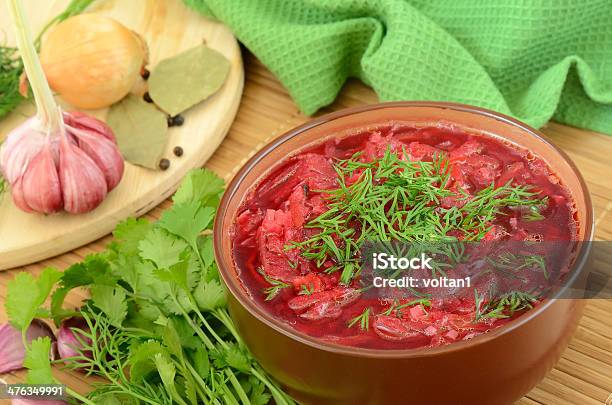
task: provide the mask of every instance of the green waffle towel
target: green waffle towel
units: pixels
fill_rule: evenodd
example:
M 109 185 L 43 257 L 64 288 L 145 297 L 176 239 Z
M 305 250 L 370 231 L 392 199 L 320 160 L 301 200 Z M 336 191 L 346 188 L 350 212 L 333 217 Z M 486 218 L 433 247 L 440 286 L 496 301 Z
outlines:
M 334 100 L 348 77 L 357 77 L 374 89 L 382 100 L 444 100 L 476 105 L 511 115 L 536 127 L 540 127 L 550 120 L 612 134 L 612 2 L 608 0 L 184 0 L 189 6 L 228 25 L 239 39 L 279 78 L 304 113 L 311 114 Z

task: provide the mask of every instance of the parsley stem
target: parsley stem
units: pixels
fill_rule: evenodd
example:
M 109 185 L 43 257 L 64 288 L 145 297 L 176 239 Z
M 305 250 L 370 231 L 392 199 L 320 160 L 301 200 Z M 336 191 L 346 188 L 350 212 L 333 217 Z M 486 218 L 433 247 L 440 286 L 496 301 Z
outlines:
M 195 325 L 193 321 L 187 312 L 183 308 L 178 301 L 175 295 L 171 294 L 172 299 L 179 308 L 183 316 L 192 328 L 204 342 L 208 350 L 214 350 L 215 346 L 206 334 L 196 325 Z
M 210 399 L 215 399 L 214 395 L 215 394 L 210 391 L 210 389 L 203 380 L 202 378 L 189 362 L 186 363 L 188 369 L 193 376 L 196 383 L 202 388 L 200 389 L 204 391 L 203 393 L 207 395 Z M 207 398 L 203 398 L 205 403 L 209 403 Z
M 234 374 L 229 368 L 225 368 L 225 373 L 229 379 L 230 383 L 231 383 L 243 404 L 250 404 L 251 402 L 248 397 L 246 393 Z
M 241 337 L 237 331 L 234 324 L 226 311 L 227 310 L 215 310 L 213 313 L 223 324 L 230 332 L 233 336 L 240 346 L 243 346 L 244 344 Z
M 96 403 L 79 394 L 70 388 L 66 386 L 66 393 L 72 397 L 76 399 L 77 399 L 85 404 L 90 405 L 96 405 Z
M 292 405 L 296 403 L 285 394 L 276 387 L 274 383 L 269 380 L 265 375 L 265 372 L 261 371 L 261 374 L 258 370 L 261 366 L 255 366 L 251 368 L 251 373 L 263 383 L 267 386 L 271 393 L 277 405 Z
M 224 392 L 224 397 L 228 404 L 235 405 L 240 405 L 227 385 L 223 384 L 222 389 Z
M 213 337 L 225 348 L 229 345 L 222 339 L 221 339 L 210 325 L 198 308 L 197 303 L 190 291 L 186 291 L 189 299 L 190 300 L 196 314 L 204 326 Z

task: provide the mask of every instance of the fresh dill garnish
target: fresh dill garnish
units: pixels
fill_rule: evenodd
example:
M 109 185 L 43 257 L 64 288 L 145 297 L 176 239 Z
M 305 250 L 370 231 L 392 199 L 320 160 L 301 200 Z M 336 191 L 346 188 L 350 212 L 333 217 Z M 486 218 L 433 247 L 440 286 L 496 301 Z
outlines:
M 529 222 L 539 221 L 545 219 L 545 217 L 541 214 L 540 209 L 539 207 L 534 205 L 529 207 L 529 211 L 522 216 L 522 219 Z
M 275 298 L 282 290 L 286 288 L 291 287 L 291 285 L 280 280 L 272 278 L 265 273 L 260 267 L 258 271 L 271 286 L 264 289 L 263 291 L 266 296 L 265 301 L 269 301 Z
M 488 318 L 507 318 L 512 316 L 516 312 L 533 308 L 533 303 L 537 302 L 537 297 L 527 292 L 515 291 L 508 293 L 502 295 L 498 298 L 485 303 L 485 294 L 479 295 L 477 289 L 474 290 L 475 298 L 475 314 L 474 321 L 476 322 Z
M 511 272 L 515 273 L 527 268 L 535 268 L 540 270 L 547 280 L 549 276 L 546 266 L 545 258 L 541 255 L 531 254 L 533 255 L 521 254 L 516 254 L 507 251 L 500 254 L 495 258 L 487 257 L 485 259 L 494 269 L 503 271 L 507 274 Z
M 348 325 L 349 329 L 358 324 L 360 329 L 363 331 L 367 331 L 369 328 L 369 320 L 371 312 L 371 308 L 369 307 L 368 307 L 360 314 L 354 318 L 348 321 L 347 325 Z
M 307 284 L 302 284 L 300 290 L 299 294 L 302 295 L 312 295 L 314 292 L 314 286 L 311 284 L 305 285 Z
M 388 149 L 382 157 L 368 162 L 360 161 L 360 152 L 345 160 L 339 160 L 333 165 L 337 175 L 338 188 L 330 190 L 320 190 L 328 203 L 326 211 L 306 224 L 306 228 L 316 229 L 320 231 L 308 239 L 300 242 L 294 241 L 285 246 L 286 250 L 297 248 L 303 257 L 314 262 L 319 268 L 329 261 L 334 264 L 325 270 L 329 273 L 342 270 L 340 281 L 347 286 L 360 272 L 359 251 L 364 241 L 433 242 L 452 242 L 458 239 L 449 232 L 459 233 L 465 241 L 481 240 L 491 228 L 492 221 L 508 207 L 537 206 L 544 202 L 526 186 L 512 186 L 511 181 L 497 188 L 494 183 L 471 196 L 462 190 L 460 198 L 462 207 L 443 208 L 440 204 L 442 198 L 457 195 L 448 188 L 450 180 L 450 163 L 445 153 L 436 154 L 431 162 L 409 160 L 406 152 L 397 154 Z M 351 181 L 357 175 L 357 180 Z
M 383 312 L 383 315 L 391 315 L 394 311 L 397 317 L 401 317 L 401 310 L 405 308 L 417 305 L 421 305 L 421 306 L 425 312 L 425 307 L 431 307 L 431 301 L 428 299 L 417 299 L 400 305 L 396 301 L 388 308 Z

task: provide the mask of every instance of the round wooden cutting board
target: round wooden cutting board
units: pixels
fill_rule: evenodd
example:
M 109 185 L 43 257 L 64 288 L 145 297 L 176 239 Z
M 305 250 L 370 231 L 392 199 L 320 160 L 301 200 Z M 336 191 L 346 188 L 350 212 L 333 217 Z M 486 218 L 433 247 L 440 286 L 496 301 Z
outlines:
M 164 156 L 172 162 L 167 171 L 155 171 L 128 164 L 121 182 L 95 211 L 80 215 L 59 214 L 47 216 L 21 212 L 13 203 L 9 191 L 0 196 L 0 270 L 30 263 L 63 253 L 108 234 L 124 218 L 145 213 L 172 194 L 185 174 L 191 169 L 203 165 L 213 153 L 227 133 L 237 111 L 243 88 L 244 74 L 239 46 L 229 29 L 220 23 L 206 19 L 187 7 L 179 0 L 96 0 L 87 12 L 97 12 L 114 18 L 143 36 L 149 47 L 151 68 L 159 61 L 205 41 L 208 46 L 222 53 L 231 63 L 230 73 L 221 90 L 207 100 L 184 113 L 185 122 L 184 126 L 169 128 L 169 138 Z M 33 32 L 38 32 L 44 24 L 64 9 L 70 0 L 41 1 L 37 0 L 23 0 Z M 0 122 L 0 141 L 13 128 L 27 117 L 35 113 L 32 104 L 25 104 Z M 5 1 L 0 1 L 0 41 L 14 42 Z M 179 158 L 174 156 L 171 149 L 180 145 L 185 153 Z M 100 118 L 105 118 L 107 110 L 89 111 Z

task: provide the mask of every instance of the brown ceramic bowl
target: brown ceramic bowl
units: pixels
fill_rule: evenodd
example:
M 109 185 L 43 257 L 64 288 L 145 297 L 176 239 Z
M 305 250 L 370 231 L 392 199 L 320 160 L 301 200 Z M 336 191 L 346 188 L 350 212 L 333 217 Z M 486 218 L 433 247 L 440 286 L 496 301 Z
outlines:
M 425 404 L 447 405 L 468 404 L 509 404 L 521 397 L 537 384 L 553 366 L 567 345 L 581 315 L 583 305 L 581 301 L 565 299 L 550 299 L 506 325 L 473 339 L 435 348 L 400 350 L 363 349 L 325 343 L 297 331 L 272 316 L 255 304 L 242 284 L 232 257 L 232 229 L 237 211 L 246 193 L 280 161 L 310 144 L 321 142 L 325 137 L 345 135 L 356 128 L 370 127 L 391 121 L 401 121 L 417 124 L 453 123 L 472 132 L 486 133 L 526 148 L 544 159 L 560 177 L 572 194 L 577 207 L 580 240 L 591 240 L 593 235 L 593 209 L 585 183 L 576 167 L 565 154 L 543 137 L 541 133 L 514 119 L 494 112 L 466 105 L 432 102 L 393 102 L 349 109 L 323 116 L 290 131 L 268 144 L 245 164 L 228 186 L 216 219 L 214 232 L 215 252 L 221 275 L 229 290 L 229 310 L 246 344 L 260 364 L 287 389 L 296 399 L 305 404 Z M 573 275 L 578 276 L 587 258 L 583 251 L 574 264 Z

